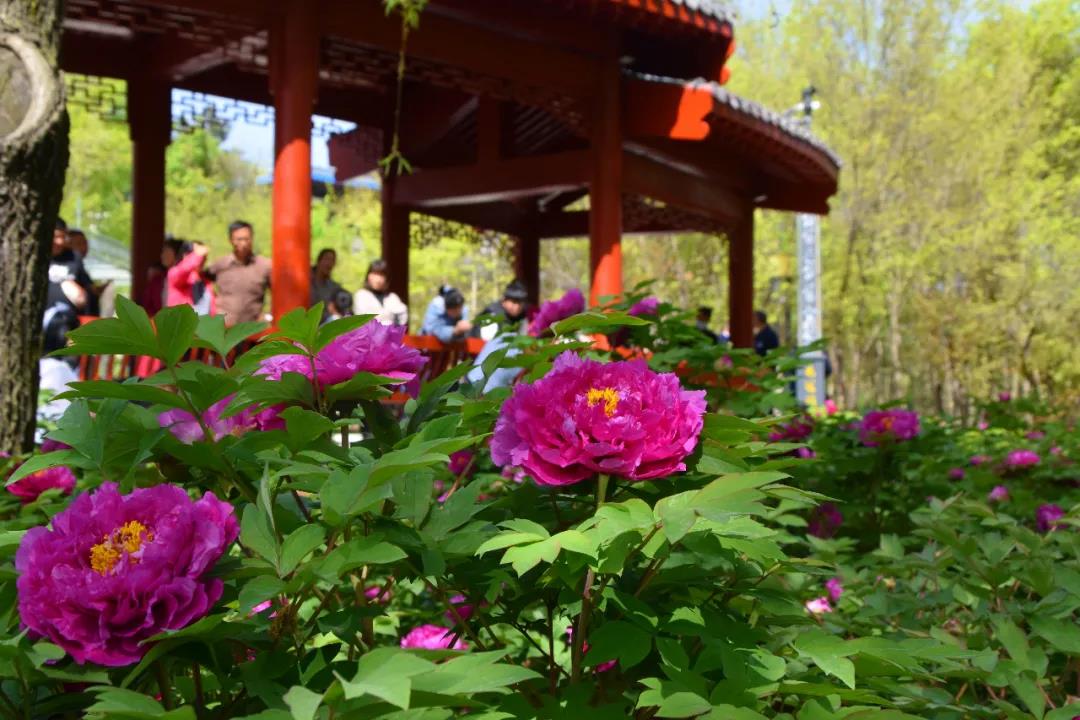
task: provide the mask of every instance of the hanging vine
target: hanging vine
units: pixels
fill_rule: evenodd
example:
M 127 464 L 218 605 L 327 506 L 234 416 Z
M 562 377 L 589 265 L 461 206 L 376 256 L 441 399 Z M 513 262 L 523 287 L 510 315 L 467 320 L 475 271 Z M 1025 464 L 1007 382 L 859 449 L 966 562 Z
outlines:
M 411 166 L 400 150 L 399 133 L 406 64 L 407 44 L 410 32 L 418 27 L 421 14 L 428 0 L 383 0 L 387 15 L 397 12 L 401 19 L 401 36 L 396 75 L 396 94 L 390 148 L 386 156 L 380 159 L 379 164 L 384 178 L 411 172 Z

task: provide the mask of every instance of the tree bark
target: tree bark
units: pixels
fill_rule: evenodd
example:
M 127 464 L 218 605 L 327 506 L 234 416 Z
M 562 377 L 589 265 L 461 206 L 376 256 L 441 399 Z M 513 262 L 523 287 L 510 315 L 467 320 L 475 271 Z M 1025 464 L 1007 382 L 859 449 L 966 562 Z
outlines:
M 28 451 L 33 443 L 39 380 L 38 365 L 51 240 L 61 199 L 68 156 L 68 118 L 58 60 L 62 0 L 0 0 L 0 339 L 0 450 L 10 452 Z

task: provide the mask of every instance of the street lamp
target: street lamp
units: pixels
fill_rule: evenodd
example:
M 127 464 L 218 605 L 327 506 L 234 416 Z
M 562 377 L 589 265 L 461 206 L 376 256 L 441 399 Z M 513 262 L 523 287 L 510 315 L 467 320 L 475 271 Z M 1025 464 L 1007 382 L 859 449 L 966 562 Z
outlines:
M 822 339 L 820 274 L 820 229 L 818 215 L 800 212 L 796 217 L 797 269 L 797 345 L 804 348 Z M 823 407 L 825 400 L 825 354 L 820 348 L 804 353 L 803 359 L 809 361 L 799 367 L 796 388 L 797 398 L 811 410 Z M 806 132 L 810 131 L 812 115 L 821 105 L 814 98 L 816 90 L 812 85 L 803 90 L 801 101 L 786 114 L 790 117 L 798 112 L 801 126 Z

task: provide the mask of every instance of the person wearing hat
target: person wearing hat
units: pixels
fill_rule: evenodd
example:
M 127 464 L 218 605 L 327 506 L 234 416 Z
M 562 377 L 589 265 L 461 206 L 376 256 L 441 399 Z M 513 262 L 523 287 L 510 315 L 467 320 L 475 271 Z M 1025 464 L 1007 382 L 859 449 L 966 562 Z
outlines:
M 482 314 L 493 318 L 495 322 L 484 324 L 478 322 L 473 329 L 473 336 L 490 340 L 503 331 L 518 332 L 526 319 L 528 308 L 528 293 L 523 283 L 515 279 L 506 286 L 501 300 L 493 302 L 485 308 Z
M 495 317 L 496 322 L 476 327 L 487 342 L 475 360 L 473 369 L 467 374 L 467 380 L 475 386 L 479 386 L 484 393 L 503 387 L 510 387 L 521 373 L 521 369 L 516 367 L 497 367 L 489 374 L 485 373 L 483 365 L 487 357 L 509 346 L 505 357 L 510 358 L 520 354 L 521 350 L 512 346 L 514 336 L 527 333 L 528 295 L 525 285 L 516 279 L 506 286 L 502 300 L 491 304 L 485 310 L 485 314 Z
M 382 259 L 376 259 L 369 265 L 364 286 L 354 294 L 351 312 L 356 315 L 373 315 L 381 324 L 399 326 L 408 325 L 408 308 L 398 295 L 389 289 L 388 263 Z

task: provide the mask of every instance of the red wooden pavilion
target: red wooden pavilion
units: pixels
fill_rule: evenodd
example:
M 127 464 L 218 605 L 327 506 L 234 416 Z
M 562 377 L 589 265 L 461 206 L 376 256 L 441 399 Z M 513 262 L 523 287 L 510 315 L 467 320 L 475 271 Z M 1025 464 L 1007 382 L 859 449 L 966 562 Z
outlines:
M 726 91 L 727 61 L 734 48 L 732 18 L 713 0 L 430 0 L 408 41 L 398 134 L 401 148 L 416 171 L 383 182 L 382 252 L 391 265 L 393 287 L 407 298 L 410 213 L 423 213 L 514 235 L 517 271 L 536 297 L 541 239 L 589 235 L 592 302 L 622 292 L 621 237 L 626 233 L 690 230 L 723 233 L 729 238 L 730 328 L 736 346 L 750 345 L 753 301 L 753 211 L 757 207 L 823 214 L 836 187 L 839 162 L 829 149 L 787 119 Z M 271 105 L 275 113 L 272 255 L 274 316 L 308 302 L 311 186 L 310 145 L 313 113 L 357 123 L 357 129 L 331 138 L 329 149 L 340 180 L 372 170 L 394 132 L 402 27 L 398 17 L 386 15 L 380 0 L 67 0 L 61 56 L 65 71 L 126 79 L 129 126 L 134 148 L 132 273 L 136 295 L 165 233 L 165 150 L 171 135 L 170 94 L 172 87 Z

